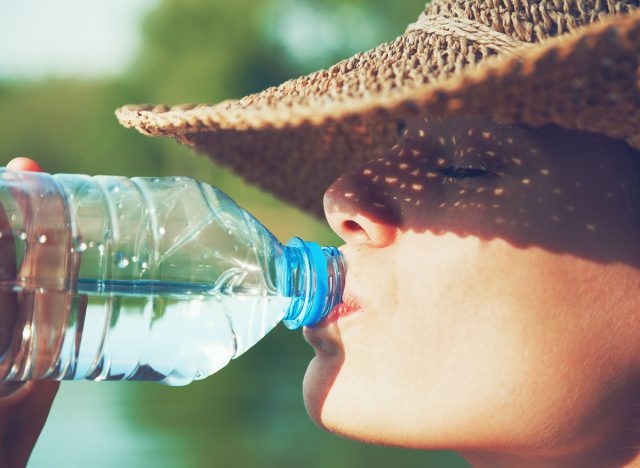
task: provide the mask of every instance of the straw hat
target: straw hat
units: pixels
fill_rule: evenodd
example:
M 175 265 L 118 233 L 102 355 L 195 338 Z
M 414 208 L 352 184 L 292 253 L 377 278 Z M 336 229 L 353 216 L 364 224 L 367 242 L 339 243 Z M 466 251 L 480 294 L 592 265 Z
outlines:
M 325 69 L 238 100 L 228 100 L 215 105 L 126 106 L 115 111 L 121 123 L 148 135 L 170 136 L 229 167 L 252 182 L 303 209 L 322 215 L 322 193 L 338 175 L 367 161 L 381 156 L 399 140 L 406 119 L 418 116 L 479 115 L 510 124 L 521 124 L 537 127 L 549 124 L 606 134 L 640 150 L 640 1 L 634 0 L 433 0 L 401 37 Z

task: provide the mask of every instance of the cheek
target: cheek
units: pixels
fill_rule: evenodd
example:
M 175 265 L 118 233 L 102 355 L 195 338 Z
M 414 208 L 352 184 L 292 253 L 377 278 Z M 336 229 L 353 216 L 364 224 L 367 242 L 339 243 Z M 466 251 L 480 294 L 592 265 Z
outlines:
M 603 394 L 597 383 L 605 380 L 599 374 L 606 371 L 608 360 L 591 352 L 603 325 L 594 325 L 583 311 L 588 308 L 575 276 L 578 272 L 566 269 L 566 260 L 537 249 L 515 249 L 502 241 L 482 242 L 472 238 L 433 237 L 424 245 L 407 233 L 386 263 L 380 259 L 368 266 L 367 300 L 362 316 L 353 315 L 339 325 L 344 354 L 339 361 L 313 363 L 316 379 L 333 379 L 326 394 L 311 397 L 324 404 L 313 408 L 316 420 L 329 429 L 358 439 L 424 448 L 468 447 L 497 441 L 511 447 L 540 442 L 552 443 L 569 427 L 577 432 Z

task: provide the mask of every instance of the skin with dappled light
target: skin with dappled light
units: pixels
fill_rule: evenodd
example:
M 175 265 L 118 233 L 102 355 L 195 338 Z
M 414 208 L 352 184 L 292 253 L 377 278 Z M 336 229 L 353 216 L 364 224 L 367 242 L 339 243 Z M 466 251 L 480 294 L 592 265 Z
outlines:
M 451 449 L 459 452 L 475 466 L 634 466 L 640 462 L 640 320 L 640 155 L 623 142 L 598 135 L 552 127 L 537 130 L 503 125 L 479 118 L 456 118 L 406 121 L 401 142 L 382 157 L 342 175 L 325 191 L 325 212 L 332 229 L 347 242 L 342 248 L 348 264 L 344 301 L 320 326 L 305 329 L 305 336 L 316 352 L 304 379 L 305 403 L 312 418 L 322 427 L 345 436 L 370 442 L 424 449 Z

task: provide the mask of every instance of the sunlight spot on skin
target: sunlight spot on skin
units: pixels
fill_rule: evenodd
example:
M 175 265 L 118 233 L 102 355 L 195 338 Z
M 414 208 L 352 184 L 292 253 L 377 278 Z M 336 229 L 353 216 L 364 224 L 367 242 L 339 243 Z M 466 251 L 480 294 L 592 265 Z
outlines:
M 459 194 L 462 195 L 466 193 L 466 190 L 463 189 L 459 191 Z
M 418 156 L 422 153 L 420 151 L 416 149 L 412 149 L 411 151 L 412 151 L 413 156 Z
M 512 160 L 512 162 L 519 166 L 522 165 L 522 160 L 519 158 L 514 157 L 510 159 Z
M 352 198 L 354 194 L 351 192 L 347 193 L 345 193 L 344 196 L 346 198 Z
M 405 151 L 406 150 L 402 149 L 400 151 L 399 149 L 398 156 L 400 157 L 404 157 Z
M 507 138 L 506 140 L 508 144 L 513 144 L 513 140 L 514 142 L 513 138 Z
M 596 228 L 597 227 L 593 224 L 586 224 L 585 226 L 588 231 L 595 232 Z
M 474 131 L 473 129 L 469 129 L 467 133 L 469 137 L 470 136 L 473 136 Z
M 525 185 L 529 185 L 531 181 L 530 179 L 522 179 L 522 183 Z
M 410 198 L 404 198 L 403 200 L 406 202 L 410 202 L 413 200 Z
M 445 160 L 442 158 L 438 158 L 437 163 L 439 166 L 443 166 L 445 164 Z
M 331 187 L 328 191 L 328 193 L 333 193 L 334 191 L 333 187 L 332 189 Z
M 419 206 L 421 204 L 421 200 L 417 200 L 415 204 L 417 206 Z
M 562 192 L 560 188 L 555 188 L 554 190 L 553 188 L 553 193 L 557 195 L 560 195 Z
M 362 173 L 363 175 L 367 176 L 372 174 L 373 173 L 371 169 L 364 169 Z
M 481 188 L 476 189 L 476 193 L 481 193 L 485 191 L 485 188 L 483 187 L 479 187 Z
M 384 158 L 380 158 L 376 159 L 377 162 L 381 162 L 384 161 Z
M 386 161 L 384 165 L 387 167 L 391 166 L 391 162 L 390 161 Z
M 493 151 L 485 151 L 485 154 L 488 156 L 493 157 L 497 154 Z
M 551 218 L 554 222 L 559 222 L 560 218 L 556 215 L 552 215 Z
M 438 174 L 434 172 L 427 172 L 426 175 L 426 177 L 431 179 L 432 178 L 437 178 L 438 176 Z
M 335 204 L 332 207 L 332 211 L 336 212 L 339 211 L 339 205 Z
M 400 149 L 400 146 L 398 144 L 394 145 L 391 149 L 392 151 L 396 151 Z M 378 161 L 380 160 L 379 158 Z
M 378 175 L 376 175 L 372 180 L 373 182 L 377 182 L 379 180 L 380 176 Z
M 373 206 L 377 207 L 378 208 L 386 208 L 386 205 L 376 202 L 373 202 Z
M 457 141 L 455 136 L 453 136 L 451 137 L 452 143 L 454 146 L 457 145 Z
M 404 189 L 406 187 L 406 183 L 402 183 L 399 188 L 402 189 Z
M 412 176 L 417 176 L 419 175 L 420 171 L 419 169 L 416 169 L 409 174 Z
M 446 203 L 443 203 L 439 204 L 439 207 L 444 208 L 446 205 Z
M 548 176 L 550 172 L 549 169 L 542 169 L 538 172 L 541 172 L 539 173 L 545 176 Z
M 412 186 L 411 186 L 414 191 L 421 191 L 423 189 L 423 185 L 421 184 L 412 184 Z
M 397 200 L 399 198 L 397 196 L 393 196 L 393 200 Z
M 489 132 L 482 132 L 482 135 L 484 139 L 489 139 L 491 137 L 491 133 Z
M 418 132 L 420 137 L 423 138 L 424 138 L 426 134 L 424 130 L 420 129 Z
M 440 144 L 440 145 L 444 146 L 446 143 L 446 142 L 445 138 L 441 136 L 441 137 L 438 138 L 438 140 Z
M 498 196 L 503 194 L 504 192 L 504 188 L 497 188 L 495 189 L 494 190 L 494 194 Z
M 460 201 L 456 201 L 453 206 L 457 206 L 456 207 L 460 205 L 461 202 Z
M 405 170 L 410 166 L 406 163 L 401 163 L 398 165 L 399 169 L 404 170 Z
M 425 123 L 428 123 L 429 121 L 427 117 L 426 117 L 423 119 Z

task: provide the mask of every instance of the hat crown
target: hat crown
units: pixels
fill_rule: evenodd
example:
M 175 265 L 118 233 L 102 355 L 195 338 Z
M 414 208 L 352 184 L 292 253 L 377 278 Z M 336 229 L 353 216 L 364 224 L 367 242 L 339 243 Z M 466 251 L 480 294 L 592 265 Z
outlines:
M 531 43 L 539 42 L 545 39 L 565 34 L 573 31 L 581 26 L 599 21 L 615 14 L 629 13 L 640 6 L 640 0 L 472 0 L 432 0 L 425 8 L 421 16 L 437 16 L 470 20 L 486 25 L 498 32 L 509 35 L 518 40 Z

